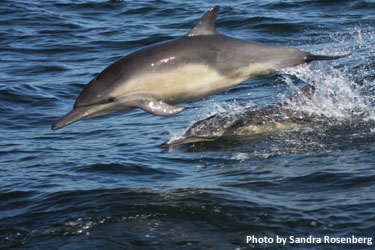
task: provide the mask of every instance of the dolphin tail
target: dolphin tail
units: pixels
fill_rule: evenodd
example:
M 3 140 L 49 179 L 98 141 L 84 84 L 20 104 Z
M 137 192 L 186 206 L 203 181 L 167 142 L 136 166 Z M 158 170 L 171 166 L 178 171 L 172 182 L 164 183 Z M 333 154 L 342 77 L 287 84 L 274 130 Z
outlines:
M 308 53 L 306 56 L 305 62 L 308 63 L 312 61 L 319 60 L 334 60 L 346 57 L 352 55 L 350 54 L 336 56 L 332 56 L 316 55 Z

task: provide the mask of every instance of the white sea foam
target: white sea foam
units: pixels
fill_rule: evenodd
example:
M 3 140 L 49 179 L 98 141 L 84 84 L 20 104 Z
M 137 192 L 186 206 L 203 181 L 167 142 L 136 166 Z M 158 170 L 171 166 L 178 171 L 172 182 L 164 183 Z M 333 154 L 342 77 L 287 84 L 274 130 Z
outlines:
M 375 81 L 373 76 L 374 54 L 375 32 L 365 31 L 359 28 L 354 28 L 354 30 L 347 35 L 342 37 L 338 34 L 331 34 L 332 43 L 339 52 L 335 53 L 327 49 L 315 53 L 329 55 L 353 53 L 350 57 L 328 62 L 317 62 L 283 70 L 285 81 L 289 87 L 296 91 L 298 90 L 297 84 L 301 81 L 315 86 L 316 90 L 312 100 L 301 105 L 301 103 L 289 103 L 294 109 L 340 119 L 341 118 L 348 118 L 354 115 L 361 115 L 366 119 L 375 119 L 374 97 L 375 89 Z

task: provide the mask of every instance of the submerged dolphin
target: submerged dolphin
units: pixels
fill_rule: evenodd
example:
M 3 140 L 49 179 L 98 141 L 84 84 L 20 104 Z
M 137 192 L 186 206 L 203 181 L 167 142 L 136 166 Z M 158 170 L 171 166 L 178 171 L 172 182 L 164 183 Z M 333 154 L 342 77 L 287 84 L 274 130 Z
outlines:
M 161 145 L 161 147 L 168 147 L 198 142 L 213 141 L 224 138 L 230 138 L 259 135 L 263 135 L 276 132 L 282 130 L 287 130 L 295 128 L 311 122 L 319 118 L 324 118 L 317 115 L 304 113 L 300 111 L 296 111 L 289 107 L 288 108 L 288 103 L 277 105 L 270 105 L 263 108 L 264 109 L 247 111 L 240 113 L 220 113 L 194 123 L 184 134 L 181 138 L 171 140 Z M 315 90 L 312 85 L 307 85 L 295 95 L 292 98 L 290 102 L 302 104 L 311 98 Z
M 155 115 L 173 115 L 182 111 L 185 107 L 175 106 L 175 104 L 194 101 L 218 93 L 236 85 L 248 79 L 268 75 L 280 69 L 310 62 L 314 60 L 326 60 L 337 59 L 344 56 L 318 56 L 290 47 L 284 46 L 268 45 L 240 40 L 220 34 L 216 29 L 216 17 L 220 6 L 215 6 L 206 13 L 194 28 L 181 38 L 162 43 L 139 50 L 124 57 L 112 64 L 86 85 L 76 101 L 72 110 L 53 124 L 52 129 L 58 129 L 80 120 L 117 112 L 130 110 L 138 107 Z

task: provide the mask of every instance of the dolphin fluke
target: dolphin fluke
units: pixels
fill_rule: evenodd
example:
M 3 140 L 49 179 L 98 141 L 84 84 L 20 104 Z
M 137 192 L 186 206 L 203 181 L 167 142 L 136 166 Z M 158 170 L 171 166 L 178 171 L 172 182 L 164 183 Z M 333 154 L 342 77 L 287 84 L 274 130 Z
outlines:
M 310 54 L 311 53 L 307 54 L 306 59 L 306 63 L 308 63 L 312 61 L 319 60 L 334 60 L 346 57 L 351 55 L 352 54 L 348 54 L 336 56 L 330 56 L 318 55 Z

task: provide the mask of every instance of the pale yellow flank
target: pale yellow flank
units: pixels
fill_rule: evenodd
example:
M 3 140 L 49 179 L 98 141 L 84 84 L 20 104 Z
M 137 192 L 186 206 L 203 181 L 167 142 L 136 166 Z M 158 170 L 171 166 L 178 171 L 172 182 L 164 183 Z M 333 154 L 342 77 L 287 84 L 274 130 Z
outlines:
M 274 123 L 255 125 L 250 125 L 238 128 L 234 133 L 235 135 L 242 136 L 247 136 L 254 135 L 271 133 L 285 130 L 289 130 L 297 127 L 302 125 L 297 123 L 289 122 L 282 123 L 280 122 L 274 122 Z
M 148 72 L 133 79 L 117 88 L 112 95 L 126 99 L 136 96 L 151 96 L 156 99 L 162 100 L 171 104 L 194 101 L 230 88 L 245 80 L 264 73 L 264 70 L 268 68 L 265 64 L 253 64 L 248 67 L 241 68 L 229 75 L 222 75 L 207 65 L 197 64 L 187 64 L 171 70 L 166 70 L 163 72 Z

